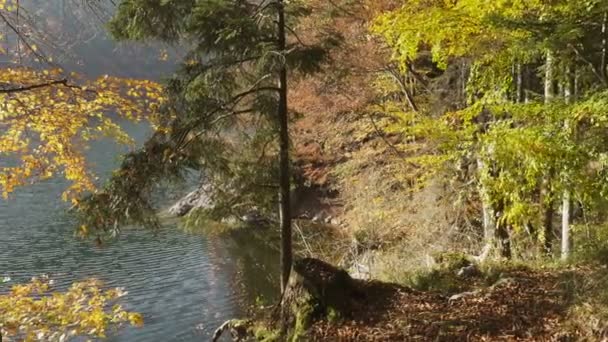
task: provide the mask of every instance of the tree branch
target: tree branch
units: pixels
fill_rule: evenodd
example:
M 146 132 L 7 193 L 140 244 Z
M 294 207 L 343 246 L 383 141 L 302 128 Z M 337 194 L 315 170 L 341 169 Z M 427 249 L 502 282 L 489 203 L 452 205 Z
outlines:
M 97 93 L 97 91 L 79 86 L 78 85 L 70 84 L 68 79 L 64 79 L 54 80 L 43 83 L 17 87 L 11 88 L 0 89 L 0 94 L 10 94 L 14 93 L 25 92 L 47 87 L 58 85 L 64 86 L 68 88 L 78 89 L 81 90 L 92 93 Z
M 406 98 L 411 108 L 414 112 L 418 112 L 419 110 L 417 106 L 414 101 L 414 99 L 403 80 L 397 72 L 393 69 L 389 67 L 385 71 L 397 82 Z
M 16 87 L 14 88 L 0 89 L 0 93 L 13 93 L 24 92 L 33 90 L 41 88 L 48 87 L 55 85 L 63 85 L 69 87 L 71 87 L 70 86 L 67 79 L 60 79 L 62 80 L 57 80 L 51 81 L 44 83 L 37 84 L 26 86 Z
M 599 71 L 595 65 L 590 60 L 585 57 L 577 47 L 571 44 L 569 44 L 570 49 L 571 48 L 578 58 L 584 62 L 589 65 L 593 73 L 598 79 L 605 87 L 608 86 L 608 82 L 604 76 L 603 78 L 601 71 Z

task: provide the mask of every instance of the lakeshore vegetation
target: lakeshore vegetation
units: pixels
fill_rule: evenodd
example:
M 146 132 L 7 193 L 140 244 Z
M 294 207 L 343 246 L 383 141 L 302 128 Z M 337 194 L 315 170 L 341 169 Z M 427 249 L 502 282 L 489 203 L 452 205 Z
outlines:
M 183 181 L 193 171 L 200 173 L 209 205 L 188 212 L 185 221 L 194 226 L 229 218 L 262 217 L 265 238 L 277 242 L 281 260 L 282 320 L 262 319 L 244 334 L 258 339 L 293 340 L 371 339 L 396 340 L 412 338 L 457 340 L 466 338 L 515 340 L 561 338 L 576 340 L 598 340 L 607 335 L 608 301 L 606 294 L 608 240 L 608 1 L 488 0 L 258 0 L 120 0 L 106 29 L 119 41 L 163 42 L 181 50 L 178 69 L 162 83 L 107 76 L 92 81 L 62 68 L 19 65 L 0 69 L 0 155 L 14 164 L 0 168 L 0 190 L 6 201 L 20 187 L 55 176 L 65 177 L 70 183 L 62 198 L 72 203 L 79 237 L 114 238 L 123 226 L 135 223 L 155 230 L 159 225 L 155 191 L 160 184 Z M 37 333 L 52 339 L 65 338 L 65 332 L 103 336 L 108 325 L 126 322 L 141 325 L 141 316 L 105 305 L 121 291 L 103 292 L 95 282 L 78 283 L 64 293 L 37 298 L 51 288 L 39 278 L 0 297 L 1 333 L 34 339 Z M 155 132 L 141 148 L 124 156 L 121 165 L 106 182 L 100 185 L 87 167 L 84 149 L 90 140 L 106 136 L 127 144 L 130 139 L 108 113 L 134 121 L 149 120 Z M 49 60 L 11 21 L 19 18 L 19 2 L 0 0 L 0 17 L 32 59 Z M 343 308 L 309 288 L 305 302 L 297 301 L 302 289 L 293 288 L 301 277 L 316 290 L 350 289 Z M 92 304 L 75 314 L 65 302 L 82 297 Z M 356 281 L 324 262 L 315 263 L 311 256 L 337 265 L 364 279 Z M 50 317 L 41 317 L 40 305 L 58 311 Z M 533 299 L 535 310 L 525 306 Z

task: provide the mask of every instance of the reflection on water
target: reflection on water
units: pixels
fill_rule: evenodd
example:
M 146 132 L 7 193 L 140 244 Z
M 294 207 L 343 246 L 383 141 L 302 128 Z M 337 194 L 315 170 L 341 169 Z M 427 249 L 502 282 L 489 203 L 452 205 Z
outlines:
M 8 201 L 0 198 L 0 279 L 9 276 L 13 281 L 0 285 L 0 292 L 5 292 L 12 283 L 26 281 L 33 276 L 45 273 L 57 281 L 59 287 L 87 277 L 96 277 L 110 286 L 124 286 L 129 293 L 123 304 L 127 309 L 143 313 L 146 323 L 143 329 L 128 328 L 121 330 L 111 337 L 110 341 L 202 341 L 224 320 L 242 314 L 244 303 L 248 303 L 259 295 L 271 296 L 278 281 L 271 270 L 278 270 L 276 253 L 245 239 L 210 237 L 186 233 L 174 223 L 168 223 L 159 231 L 154 233 L 133 227 L 125 230 L 117 240 L 100 247 L 88 242 L 75 239 L 73 235 L 74 222 L 66 211 L 67 205 L 60 200 L 60 194 L 67 184 L 58 178 L 17 190 Z M 173 63 L 159 61 L 155 54 L 159 49 L 149 47 L 119 48 L 102 32 L 85 41 L 74 42 L 59 60 L 67 68 L 75 68 L 91 76 L 105 74 L 156 79 L 173 69 Z M 75 32 L 76 24 L 67 22 L 72 5 L 86 2 L 71 0 L 22 0 L 32 19 L 45 17 L 38 21 L 41 31 L 65 37 Z M 118 163 L 118 157 L 127 150 L 107 141 L 95 143 L 88 152 L 89 162 L 96 173 L 104 180 Z M 148 126 L 121 122 L 140 145 L 150 133 Z M 77 20 L 91 23 L 96 19 L 82 11 Z M 6 165 L 10 161 L 0 159 L 0 166 Z
M 244 306 L 260 295 L 268 298 L 277 289 L 272 286 L 279 283 L 272 271 L 279 269 L 273 264 L 278 258 L 274 252 L 237 236 L 233 238 L 207 237 L 201 234 L 186 233 L 175 223 L 168 223 L 158 233 L 132 228 L 124 230 L 117 240 L 98 248 L 92 242 L 75 239 L 73 235 L 74 222 L 66 211 L 67 205 L 60 200 L 60 194 L 66 185 L 64 180 L 55 179 L 21 189 L 8 200 L 0 200 L 0 279 L 8 275 L 13 281 L 0 286 L 0 291 L 6 291 L 11 283 L 27 281 L 33 275 L 48 274 L 62 286 L 87 277 L 99 278 L 110 286 L 124 286 L 129 293 L 125 300 L 127 309 L 144 313 L 146 324 L 142 329 L 129 328 L 122 330 L 110 340 L 121 341 L 200 341 L 225 320 L 242 314 Z M 116 164 L 119 147 L 106 141 L 95 144 L 89 154 L 99 175 L 106 175 Z M 139 142 L 147 135 L 148 129 L 144 126 L 122 124 Z

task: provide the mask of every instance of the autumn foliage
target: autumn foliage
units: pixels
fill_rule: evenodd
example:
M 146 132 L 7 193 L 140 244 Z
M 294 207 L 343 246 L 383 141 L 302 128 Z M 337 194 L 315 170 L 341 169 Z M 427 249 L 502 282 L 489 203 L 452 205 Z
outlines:
M 53 288 L 53 281 L 46 277 L 32 279 L 30 283 L 19 285 L 14 285 L 9 293 L 5 295 L 0 295 L 0 338 L 5 338 L 29 341 L 64 341 L 76 337 L 88 336 L 105 338 L 109 327 L 129 323 L 135 326 L 143 326 L 143 319 L 140 314 L 129 312 L 117 303 L 118 299 L 127 293 L 120 289 L 104 289 L 101 283 L 95 280 L 89 280 L 72 284 L 66 292 L 56 292 Z
M 0 70 L 0 157 L 12 162 L 0 166 L 0 191 L 5 199 L 19 186 L 46 179 L 59 174 L 72 183 L 63 194 L 63 199 L 75 201 L 80 193 L 96 190 L 95 177 L 88 167 L 84 152 L 88 142 L 105 136 L 122 143 L 131 143 L 130 138 L 109 114 L 114 113 L 120 118 L 138 121 L 146 118 L 156 123 L 154 114 L 162 104 L 162 86 L 151 81 L 122 79 L 106 76 L 94 81 L 81 80 L 77 75 L 65 76 L 62 70 L 48 70 L 40 71 L 24 68 Z

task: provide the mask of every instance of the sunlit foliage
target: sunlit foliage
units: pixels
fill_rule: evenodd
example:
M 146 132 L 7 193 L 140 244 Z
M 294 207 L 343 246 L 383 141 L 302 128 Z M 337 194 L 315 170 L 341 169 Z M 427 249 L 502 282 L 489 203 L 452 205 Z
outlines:
M 95 280 L 89 280 L 72 284 L 69 289 L 63 292 L 53 291 L 53 281 L 45 277 L 32 279 L 30 283 L 19 285 L 14 285 L 9 293 L 5 295 L 0 295 L 0 336 L 8 341 L 14 340 L 37 341 L 65 341 L 78 336 L 105 337 L 109 328 L 127 324 L 138 326 L 143 325 L 143 319 L 140 314 L 128 312 L 116 301 L 127 293 L 120 289 L 104 289 L 101 283 Z
M 153 114 L 162 102 L 161 89 L 159 85 L 149 81 L 128 80 L 111 77 L 104 77 L 92 82 L 63 78 L 60 70 L 38 72 L 34 70 L 22 68 L 18 69 L 5 69 L 0 71 L 0 83 L 4 86 L 0 90 L 1 103 L 0 108 L 0 149 L 2 157 L 16 162 L 9 166 L 4 165 L 0 170 L 0 189 L 5 198 L 18 186 L 45 179 L 57 174 L 61 174 L 72 183 L 63 195 L 64 200 L 73 199 L 82 192 L 95 190 L 94 176 L 90 173 L 84 154 L 84 147 L 90 140 L 102 137 L 109 137 L 121 143 L 130 143 L 130 138 L 108 114 L 114 112 L 127 119 L 138 121 L 144 119 L 153 119 Z
M 494 218 L 514 236 L 522 233 L 547 241 L 552 234 L 553 208 L 564 192 L 571 192 L 574 200 L 587 210 L 603 202 L 605 163 L 606 105 L 604 89 L 606 85 L 606 33 L 603 41 L 597 38 L 606 28 L 607 1 L 496 1 L 474 0 L 452 1 L 412 1 L 403 1 L 402 6 L 382 14 L 376 20 L 373 31 L 381 35 L 390 47 L 402 73 L 411 76 L 417 63 L 430 59 L 435 69 L 426 82 L 434 83 L 433 77 L 451 80 L 448 88 L 440 97 L 449 96 L 451 107 L 436 110 L 437 103 L 428 97 L 418 97 L 420 110 L 411 110 L 411 106 L 390 100 L 383 102 L 376 108 L 400 120 L 391 128 L 416 141 L 425 141 L 425 148 L 409 160 L 429 171 L 425 175 L 426 180 L 435 172 L 449 172 L 467 184 L 493 211 Z M 427 85 L 418 87 L 426 93 L 432 92 Z
M 5 199 L 18 187 L 59 175 L 72 182 L 63 194 L 63 200 L 74 200 L 81 193 L 94 191 L 97 184 L 85 157 L 85 148 L 91 140 L 107 136 L 121 143 L 131 143 L 130 138 L 117 123 L 115 117 L 136 121 L 147 119 L 156 124 L 161 123 L 155 115 L 162 103 L 162 87 L 156 83 L 144 80 L 121 79 L 107 76 L 94 80 L 88 80 L 59 68 L 55 68 L 34 43 L 30 42 L 6 16 L 19 13 L 18 1 L 0 0 L 0 14 L 5 25 L 18 42 L 23 42 L 23 48 L 18 57 L 12 56 L 12 51 L 1 51 L 8 60 L 16 59 L 13 67 L 0 68 L 0 157 L 2 161 L 0 168 L 0 194 Z M 48 65 L 31 68 L 20 66 L 24 56 L 39 62 L 44 62 Z

